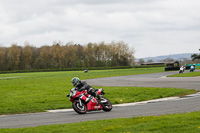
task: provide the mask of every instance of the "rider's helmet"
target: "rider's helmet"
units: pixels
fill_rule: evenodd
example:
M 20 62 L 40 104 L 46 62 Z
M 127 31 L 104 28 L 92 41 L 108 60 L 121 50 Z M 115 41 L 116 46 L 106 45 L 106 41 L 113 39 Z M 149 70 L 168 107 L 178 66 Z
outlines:
M 73 85 L 74 86 L 76 87 L 80 82 L 80 79 L 78 77 L 74 77 L 74 79 L 73 77 L 71 81 Z

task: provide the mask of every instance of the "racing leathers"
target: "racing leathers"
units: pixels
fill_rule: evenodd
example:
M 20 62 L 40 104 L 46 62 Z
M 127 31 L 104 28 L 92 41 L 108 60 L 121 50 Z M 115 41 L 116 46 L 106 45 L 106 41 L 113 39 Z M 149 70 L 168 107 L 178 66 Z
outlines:
M 96 93 L 94 88 L 87 84 L 84 80 L 80 80 L 80 82 L 76 85 L 76 89 L 79 91 L 87 90 L 87 91 L 89 95 L 87 98 L 83 93 L 82 96 L 80 98 L 86 102 L 89 102 L 92 97 L 91 96 L 91 95 L 98 98 L 97 100 L 99 104 L 100 102 L 100 96 Z

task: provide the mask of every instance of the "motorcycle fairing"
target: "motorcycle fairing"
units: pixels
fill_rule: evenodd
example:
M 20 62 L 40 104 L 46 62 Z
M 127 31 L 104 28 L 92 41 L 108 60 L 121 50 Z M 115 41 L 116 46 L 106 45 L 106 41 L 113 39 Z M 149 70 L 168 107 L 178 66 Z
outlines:
M 98 110 L 102 109 L 102 106 L 99 104 L 97 107 L 97 101 L 94 97 L 88 102 L 87 107 L 87 109 L 88 111 L 93 110 Z

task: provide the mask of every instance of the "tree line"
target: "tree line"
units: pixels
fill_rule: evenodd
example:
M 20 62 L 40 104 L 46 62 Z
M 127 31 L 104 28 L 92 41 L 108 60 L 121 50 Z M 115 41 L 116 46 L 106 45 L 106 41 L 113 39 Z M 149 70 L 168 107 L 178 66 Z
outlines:
M 55 43 L 51 46 L 44 45 L 38 48 L 34 46 L 27 44 L 23 47 L 16 44 L 12 44 L 12 46 L 8 47 L 0 47 L 0 71 L 19 70 L 42 69 L 68 68 L 81 67 L 101 67 L 124 66 L 130 66 L 134 59 L 134 49 L 129 48 L 127 44 L 122 41 L 118 42 L 112 42 L 107 44 L 103 42 L 99 43 L 88 43 L 87 45 L 83 45 L 70 43 L 63 45 L 59 42 Z
M 193 54 L 191 55 L 192 61 L 199 60 L 200 60 L 200 54 Z M 199 50 L 200 50 L 200 49 L 199 48 Z

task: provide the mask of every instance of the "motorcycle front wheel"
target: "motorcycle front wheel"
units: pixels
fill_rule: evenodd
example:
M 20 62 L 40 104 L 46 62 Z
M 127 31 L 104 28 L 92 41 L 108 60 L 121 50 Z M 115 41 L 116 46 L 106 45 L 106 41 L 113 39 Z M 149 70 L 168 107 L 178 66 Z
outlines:
M 72 102 L 72 106 L 75 111 L 80 114 L 85 114 L 87 112 L 87 108 L 85 104 L 83 102 L 81 107 L 79 100 L 78 102 L 78 100 L 77 100 L 76 100 Z
M 112 110 L 112 104 L 109 99 L 108 99 L 104 97 L 102 97 L 101 100 L 101 105 L 103 108 L 103 110 L 107 112 Z

